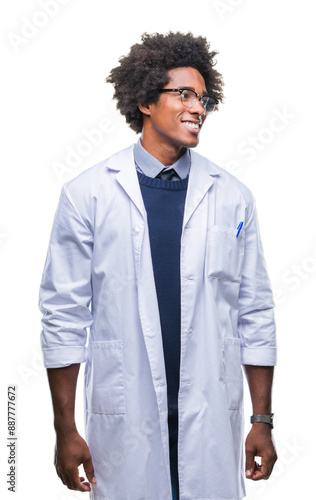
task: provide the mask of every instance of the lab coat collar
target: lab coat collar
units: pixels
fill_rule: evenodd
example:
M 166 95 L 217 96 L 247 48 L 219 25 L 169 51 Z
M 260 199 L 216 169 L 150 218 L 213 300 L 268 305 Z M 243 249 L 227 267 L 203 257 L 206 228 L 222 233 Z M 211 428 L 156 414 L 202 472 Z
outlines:
M 213 190 L 213 197 L 215 198 L 215 186 L 213 186 L 215 180 L 215 176 L 221 175 L 220 169 L 213 163 L 206 158 L 191 150 L 191 166 L 184 213 L 183 227 L 187 224 L 190 218 L 208 191 L 212 188 Z
M 183 224 L 186 224 L 206 193 L 210 189 L 214 182 L 214 177 L 221 174 L 220 169 L 213 163 L 206 158 L 191 150 L 191 167 L 189 176 L 188 189 L 185 207 Z M 143 201 L 139 184 L 133 153 L 134 145 L 129 147 L 111 156 L 106 164 L 107 168 L 118 172 L 116 178 L 138 209 L 144 218 L 146 218 L 146 212 Z
M 135 164 L 133 151 L 135 146 L 133 145 L 117 153 L 110 157 L 106 166 L 110 169 L 118 171 L 116 178 L 138 209 L 145 220 L 146 218 L 146 212 L 140 188 Z

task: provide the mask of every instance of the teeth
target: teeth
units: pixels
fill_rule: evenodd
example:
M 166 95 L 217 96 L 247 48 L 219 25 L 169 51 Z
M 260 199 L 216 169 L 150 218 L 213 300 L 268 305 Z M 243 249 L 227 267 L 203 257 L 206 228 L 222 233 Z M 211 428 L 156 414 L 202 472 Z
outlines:
M 185 123 L 184 121 L 185 124 L 192 128 L 198 129 L 199 128 L 199 124 L 186 121 Z

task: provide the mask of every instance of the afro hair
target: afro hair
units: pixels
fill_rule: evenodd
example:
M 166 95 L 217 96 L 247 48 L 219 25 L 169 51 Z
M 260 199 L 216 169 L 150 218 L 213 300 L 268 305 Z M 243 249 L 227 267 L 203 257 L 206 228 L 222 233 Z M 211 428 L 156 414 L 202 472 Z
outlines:
M 157 33 L 152 34 L 144 33 L 141 37 L 142 43 L 133 44 L 128 55 L 120 57 L 118 66 L 112 69 L 105 81 L 114 85 L 114 97 L 117 101 L 117 108 L 125 118 L 130 127 L 137 133 L 142 132 L 143 118 L 138 106 L 138 102 L 144 105 L 158 102 L 160 89 L 164 87 L 169 81 L 168 71 L 180 67 L 192 67 L 199 71 L 204 79 L 207 91 L 215 97 L 221 103 L 224 97 L 222 92 L 223 82 L 221 74 L 214 69 L 216 62 L 214 58 L 218 52 L 210 50 L 210 45 L 206 38 L 199 36 L 194 36 L 190 33 L 170 32 L 165 35 Z

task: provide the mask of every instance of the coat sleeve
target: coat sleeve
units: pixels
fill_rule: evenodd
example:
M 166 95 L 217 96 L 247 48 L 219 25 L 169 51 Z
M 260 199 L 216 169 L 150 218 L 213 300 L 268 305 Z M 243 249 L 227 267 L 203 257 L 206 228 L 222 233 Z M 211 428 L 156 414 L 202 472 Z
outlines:
M 254 198 L 250 193 L 250 202 L 248 206 L 248 211 L 249 215 L 244 228 L 245 236 L 244 258 L 242 276 L 240 288 L 239 299 L 238 334 L 241 339 L 241 363 L 251 365 L 274 366 L 276 363 L 276 338 L 274 314 L 274 306 L 273 297 L 262 246 L 259 229 L 257 213 Z
M 87 337 L 87 329 L 92 323 L 92 317 L 89 307 L 91 300 L 91 262 L 93 247 L 93 236 L 74 205 L 65 184 L 62 189 L 54 220 L 39 292 L 39 308 L 43 315 L 42 320 L 41 344 L 44 358 L 44 363 L 47 368 L 63 367 L 75 363 L 85 362 L 87 357 L 86 343 Z

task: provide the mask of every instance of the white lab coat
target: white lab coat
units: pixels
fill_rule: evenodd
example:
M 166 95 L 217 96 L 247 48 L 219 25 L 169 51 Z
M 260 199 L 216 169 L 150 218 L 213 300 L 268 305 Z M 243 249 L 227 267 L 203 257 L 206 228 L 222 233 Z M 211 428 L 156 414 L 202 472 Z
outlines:
M 94 500 L 171 500 L 168 439 L 166 381 L 160 321 L 152 265 L 147 221 L 131 146 L 84 172 L 64 185 L 55 217 L 40 290 L 40 308 L 43 313 L 41 337 L 45 367 L 56 367 L 85 362 L 85 395 L 86 437 L 92 456 L 97 482 L 90 495 Z M 180 500 L 239 500 L 244 497 L 243 428 L 243 385 L 241 364 L 272 365 L 276 364 L 276 345 L 272 295 L 261 244 L 253 196 L 247 187 L 227 172 L 191 150 L 192 160 L 185 206 L 181 244 L 181 357 L 179 403 L 179 437 L 178 441 Z M 235 229 L 242 220 L 243 226 L 237 238 Z M 87 348 L 87 327 L 91 327 Z

